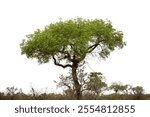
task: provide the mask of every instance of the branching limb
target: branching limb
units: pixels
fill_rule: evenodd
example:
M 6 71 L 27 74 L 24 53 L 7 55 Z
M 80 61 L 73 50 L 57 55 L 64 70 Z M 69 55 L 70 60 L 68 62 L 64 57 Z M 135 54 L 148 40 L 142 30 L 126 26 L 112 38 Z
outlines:
M 61 58 L 63 59 L 67 59 L 72 62 L 73 61 L 71 57 L 71 56 L 68 51 L 65 51 L 65 49 L 61 49 L 63 50 L 59 51 L 62 55 L 62 52 L 65 56 Z
M 90 53 L 99 45 L 97 43 L 93 45 L 88 48 L 88 53 Z
M 54 54 L 52 57 L 54 61 L 54 64 L 63 68 L 70 67 L 72 68 L 72 65 L 69 64 L 63 65 L 57 62 L 56 57 L 55 59 Z
M 100 45 L 100 41 L 101 42 L 105 40 L 100 40 L 100 38 L 97 38 L 97 39 L 96 43 L 90 46 L 89 45 L 88 52 L 89 53 L 91 53 L 96 47 Z

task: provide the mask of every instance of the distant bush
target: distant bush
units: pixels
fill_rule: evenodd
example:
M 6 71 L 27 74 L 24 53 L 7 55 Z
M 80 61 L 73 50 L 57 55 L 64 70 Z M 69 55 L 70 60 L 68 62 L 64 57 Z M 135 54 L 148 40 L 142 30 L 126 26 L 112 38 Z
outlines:
M 90 89 L 84 91 L 83 93 L 82 100 L 150 100 L 150 94 L 144 94 L 144 88 L 140 86 L 133 87 L 130 85 L 123 85 L 119 83 L 120 84 L 114 83 L 112 85 L 106 88 L 106 89 L 108 89 L 103 91 L 103 93 L 101 93 L 101 90 L 100 91 L 99 93 L 94 93 L 96 92 L 95 91 L 99 90 L 97 88 L 93 87 L 95 85 L 92 85 L 93 89 L 92 90 Z M 15 88 L 14 86 L 10 87 L 7 87 L 5 91 L 4 92 L 0 92 L 0 100 L 73 100 L 77 99 L 75 98 L 73 90 L 69 89 L 69 88 L 65 90 L 64 91 L 62 94 L 51 93 L 47 93 L 47 90 L 43 91 L 38 91 L 38 90 L 31 87 L 30 92 L 27 94 L 23 93 L 22 89 Z M 106 94 L 104 91 L 108 91 L 107 90 L 112 90 L 115 92 L 111 94 Z M 98 83 L 102 83 L 97 81 L 97 86 L 98 85 L 99 85 Z M 90 82 L 90 85 L 93 83 L 93 82 Z M 119 87 L 118 89 L 117 91 L 117 87 Z M 87 85 L 88 87 L 89 85 L 89 84 Z M 105 87 L 107 86 L 105 85 L 104 85 Z M 102 89 L 101 88 L 101 87 L 98 88 Z M 90 92 L 95 92 L 93 93 Z M 100 86 L 102 86 L 101 84 Z M 112 88 L 109 88 L 110 87 Z
M 7 93 L 5 94 L 4 92 L 0 92 L 0 100 L 73 100 L 76 98 L 71 95 L 62 94 L 48 93 L 41 93 L 37 95 L 27 94 L 26 94 L 19 92 L 15 93 L 12 95 L 11 95 Z M 104 95 L 97 96 L 96 94 L 92 94 L 87 92 L 83 94 L 82 100 L 150 100 L 150 94 L 142 94 L 138 95 L 132 94 L 115 94 L 117 93 Z

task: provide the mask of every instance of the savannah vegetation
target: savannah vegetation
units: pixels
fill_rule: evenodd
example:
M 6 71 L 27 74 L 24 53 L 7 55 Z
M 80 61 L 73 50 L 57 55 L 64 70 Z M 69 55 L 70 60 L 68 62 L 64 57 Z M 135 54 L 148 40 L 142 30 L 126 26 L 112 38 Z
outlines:
M 141 86 L 134 86 L 127 84 L 125 84 L 125 85 L 120 82 L 114 82 L 109 85 L 107 84 L 103 78 L 96 73 L 90 73 L 87 77 L 87 78 L 92 75 L 92 77 L 86 82 L 82 88 L 82 100 L 149 100 L 150 98 L 150 94 L 146 94 L 143 87 Z M 30 91 L 29 93 L 25 93 L 20 89 L 13 86 L 9 87 L 8 87 L 4 90 L 6 91 L 0 92 L 0 100 L 76 100 L 76 98 L 74 95 L 75 92 L 72 83 L 67 84 L 65 83 L 68 83 L 68 77 L 61 76 L 58 82 L 55 81 L 55 83 L 57 83 L 58 88 L 64 89 L 62 93 L 49 93 L 47 89 L 43 90 L 39 90 L 32 87 L 31 86 Z
M 27 58 L 33 58 L 37 59 L 38 63 L 42 64 L 47 63 L 51 60 L 57 66 L 61 67 L 68 70 L 69 75 L 65 76 L 61 75 L 59 81 L 55 81 L 57 87 L 63 90 L 63 94 L 51 94 L 39 92 L 32 88 L 30 94 L 25 94 L 20 90 L 14 87 L 10 87 L 6 88 L 6 92 L 0 94 L 1 98 L 5 97 L 5 99 L 65 99 L 78 99 L 76 100 L 85 99 L 147 99 L 147 95 L 144 95 L 144 91 L 143 87 L 139 86 L 133 87 L 130 85 L 123 85 L 120 83 L 113 82 L 110 86 L 106 83 L 105 78 L 101 72 L 94 72 L 86 73 L 84 70 L 85 64 L 88 63 L 88 59 L 90 56 L 104 60 L 109 57 L 110 53 L 117 49 L 121 49 L 127 44 L 123 40 L 123 32 L 118 30 L 114 28 L 110 20 L 105 21 L 101 19 L 95 19 L 93 20 L 78 18 L 74 19 L 63 21 L 61 20 L 57 22 L 49 24 L 43 29 L 38 29 L 31 34 L 27 35 L 20 45 L 21 53 L 27 56 Z M 105 94 L 109 91 L 112 91 L 108 94 Z
M 81 100 L 149 100 L 150 98 L 150 94 L 146 94 L 145 91 L 145 89 L 141 86 L 133 86 L 129 84 L 123 84 L 120 82 L 113 82 L 110 84 L 109 85 L 106 81 L 106 79 L 103 74 L 99 72 L 95 72 L 85 73 L 86 72 L 82 69 L 79 71 L 77 71 L 77 75 L 79 79 L 80 84 L 82 84 L 81 90 L 82 96 Z M 60 75 L 59 80 L 54 82 L 57 86 L 57 88 L 59 88 L 63 91 L 60 93 L 49 93 L 46 87 L 44 91 L 43 89 L 40 90 L 33 87 L 31 87 L 29 93 L 24 93 L 22 89 L 17 88 L 13 86 L 9 87 L 6 88 L 4 92 L 0 92 L 0 100 L 76 100 L 75 93 L 75 88 L 73 80 L 70 80 L 71 74 L 71 72 L 68 76 Z
M 118 31 L 113 27 L 111 22 L 102 20 L 103 19 L 88 20 L 80 18 L 75 18 L 77 19 L 72 19 L 64 21 L 60 21 L 55 23 L 52 23 L 44 28 L 43 30 L 38 29 L 32 34 L 27 35 L 27 39 L 23 40 L 24 41 L 20 44 L 21 48 L 22 54 L 24 54 L 29 58 L 36 58 L 40 64 L 44 63 L 48 63 L 51 59 L 55 65 L 64 68 L 69 68 L 71 74 L 70 80 L 74 81 L 73 82 L 75 94 L 74 92 L 74 95 L 76 98 L 78 100 L 82 98 L 82 88 L 81 88 L 83 84 L 80 83 L 79 78 L 77 74 L 77 71 L 83 68 L 83 67 L 88 61 L 88 56 L 98 57 L 98 58 L 102 59 L 106 59 L 110 54 L 113 51 L 117 48 L 120 49 L 124 47 L 125 46 L 125 42 L 123 40 L 123 35 L 122 31 Z

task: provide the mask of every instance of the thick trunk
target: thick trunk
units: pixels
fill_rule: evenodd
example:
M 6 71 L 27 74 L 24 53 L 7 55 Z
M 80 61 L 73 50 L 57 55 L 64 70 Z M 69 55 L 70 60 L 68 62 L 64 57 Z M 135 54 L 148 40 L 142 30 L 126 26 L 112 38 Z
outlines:
M 72 67 L 72 75 L 74 83 L 75 89 L 75 95 L 77 100 L 80 100 L 82 98 L 81 87 L 81 86 L 78 80 L 77 74 L 77 70 L 78 64 L 76 63 L 74 63 Z

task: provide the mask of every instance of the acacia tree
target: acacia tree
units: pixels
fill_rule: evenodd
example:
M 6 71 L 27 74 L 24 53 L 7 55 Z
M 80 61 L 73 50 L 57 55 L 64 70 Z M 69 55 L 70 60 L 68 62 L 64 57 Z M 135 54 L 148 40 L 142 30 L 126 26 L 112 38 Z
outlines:
M 74 83 L 76 94 L 75 93 L 76 99 L 81 99 L 82 95 L 81 90 L 81 85 L 78 80 L 77 73 L 77 69 L 88 59 L 86 59 L 88 55 L 95 55 L 95 57 L 103 58 L 104 59 L 108 57 L 110 53 L 111 52 L 115 50 L 115 48 L 123 48 L 125 44 L 123 41 L 123 33 L 114 29 L 110 21 L 104 21 L 100 19 L 91 20 L 81 19 L 83 18 L 79 18 L 75 19 L 72 19 L 64 21 L 60 21 L 55 23 L 52 23 L 44 28 L 43 30 L 38 29 L 32 34 L 27 35 L 27 40 L 22 40 L 24 41 L 20 44 L 21 48 L 22 54 L 27 54 L 25 55 L 29 58 L 36 58 L 40 64 L 49 62 L 49 60 L 53 60 L 54 64 L 63 68 L 69 68 L 71 69 L 72 77 Z
M 102 90 L 103 92 L 107 86 L 107 85 L 104 80 L 105 80 L 104 75 L 103 77 L 102 73 L 98 72 L 91 72 L 88 77 L 90 78 L 88 78 L 89 80 L 86 84 L 86 90 L 88 90 L 89 92 L 93 92 L 98 96 L 101 92 L 102 94 Z
M 141 86 L 137 86 L 132 88 L 133 94 L 138 95 L 140 95 L 144 93 L 144 88 Z
M 121 82 L 117 83 L 118 82 L 113 82 L 115 83 L 112 83 L 110 87 L 109 87 L 112 91 L 113 89 L 116 94 L 120 92 L 122 92 L 126 90 L 126 86 L 122 85 Z

